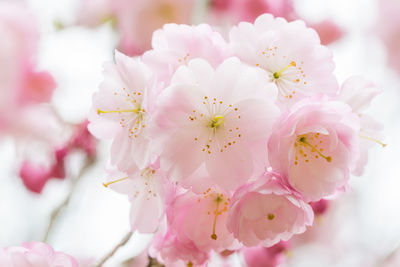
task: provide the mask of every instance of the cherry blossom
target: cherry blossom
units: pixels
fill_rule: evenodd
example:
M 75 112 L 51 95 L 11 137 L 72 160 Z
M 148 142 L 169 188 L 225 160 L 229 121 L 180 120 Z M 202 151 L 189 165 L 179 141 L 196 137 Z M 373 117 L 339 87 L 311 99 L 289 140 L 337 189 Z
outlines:
M 355 168 L 352 173 L 356 175 L 361 175 L 368 160 L 368 151 L 373 145 L 378 144 L 385 148 L 386 144 L 381 141 L 382 135 L 381 133 L 383 126 L 369 115 L 365 114 L 366 109 L 370 106 L 371 101 L 379 94 L 383 91 L 381 88 L 371 81 L 369 81 L 360 76 L 354 76 L 347 79 L 342 85 L 338 99 L 348 104 L 359 117 L 360 123 L 360 129 L 359 133 L 360 141 L 360 156 Z
M 225 60 L 215 71 L 206 60 L 198 59 L 190 61 L 187 66 L 179 68 L 172 79 L 171 86 L 165 89 L 159 97 L 159 104 L 154 125 L 158 125 L 153 130 L 155 141 L 161 154 L 161 166 L 166 169 L 173 180 L 182 180 L 191 174 L 204 163 L 210 175 L 218 185 L 225 189 L 233 189 L 248 179 L 256 169 L 256 162 L 263 162 L 267 160 L 266 150 L 259 148 L 265 146 L 273 124 L 280 112 L 273 102 L 276 97 L 276 87 L 272 84 L 265 83 L 266 73 L 258 69 L 245 66 L 236 57 Z M 264 164 L 259 171 L 266 169 Z
M 152 233 L 156 231 L 164 214 L 164 189 L 166 181 L 165 174 L 154 164 L 143 169 L 135 171 L 128 175 L 119 171 L 113 167 L 109 169 L 109 176 L 107 180 L 103 185 L 128 196 L 131 203 L 130 218 L 131 231 L 137 231 L 141 233 Z
M 265 14 L 257 18 L 253 25 L 245 22 L 239 23 L 238 27 L 233 27 L 230 33 L 230 45 L 233 55 L 237 56 L 246 63 L 259 67 L 265 70 L 269 73 L 267 81 L 275 83 L 279 90 L 279 99 L 285 105 L 290 105 L 302 98 L 316 94 L 328 94 L 332 95 L 336 94 L 339 89 L 335 76 L 333 75 L 334 65 L 332 58 L 332 54 L 328 48 L 321 45 L 319 38 L 316 32 L 310 28 L 306 27 L 304 22 L 300 21 L 288 22 L 282 18 L 275 18 L 271 15 Z
M 209 25 L 203 24 L 195 26 L 170 24 L 166 24 L 163 28 L 154 32 L 152 43 L 153 49 L 144 53 L 143 57 L 143 61 L 155 71 L 159 80 L 164 81 L 165 85 L 168 85 L 173 75 L 179 66 L 186 65 L 191 59 L 198 58 L 202 58 L 208 61 L 213 67 L 217 67 L 227 56 L 227 44 L 221 35 L 210 27 Z
M 378 20 L 376 24 L 375 29 L 377 33 L 381 39 L 387 51 L 387 61 L 389 65 L 398 73 L 400 73 L 400 48 L 399 50 L 400 42 L 400 19 L 398 15 L 400 11 L 400 3 L 395 0 L 378 0 Z
M 25 242 L 19 247 L 7 247 L 0 249 L 0 266 L 17 267 L 56 267 L 60 266 L 65 267 L 78 267 L 77 261 L 72 257 L 64 253 L 55 251 L 54 252 L 53 248 L 46 244 L 38 242 L 31 242 L 29 243 Z
M 165 264 L 167 266 L 181 267 L 204 266 L 209 258 L 209 253 L 200 250 L 195 246 L 193 242 L 181 242 L 174 234 L 169 231 L 165 233 L 161 232 L 156 235 L 149 250 L 149 254 L 160 262 Z
M 261 245 L 269 247 L 277 243 L 281 240 L 287 241 L 292 235 L 303 233 L 307 227 L 312 225 L 314 216 L 311 207 L 299 197 L 281 183 L 276 175 L 272 173 L 267 173 L 255 181 L 245 184 L 236 191 L 231 200 L 228 213 L 228 228 L 234 235 L 234 236 L 246 246 L 254 246 Z
M 244 248 L 242 251 L 246 263 L 248 267 L 273 267 L 278 266 L 284 261 L 285 255 L 284 253 L 287 251 L 291 244 L 287 241 L 280 241 L 280 242 L 271 247 L 265 248 L 267 247 L 252 247 Z
M 130 58 L 116 51 L 115 56 L 116 62 L 105 64 L 104 69 L 104 80 L 100 86 L 100 91 L 95 93 L 93 97 L 93 105 L 89 119 L 90 123 L 88 127 L 92 134 L 99 138 L 113 138 L 113 144 L 111 150 L 111 162 L 123 171 L 133 172 L 138 169 L 144 169 L 152 160 L 150 150 L 150 143 L 147 133 L 147 125 L 151 112 L 153 112 L 153 94 L 151 90 L 155 84 L 152 79 L 152 72 L 141 62 L 137 59 Z
M 292 107 L 288 113 L 284 115 L 269 141 L 268 145 L 270 162 L 273 169 L 281 173 L 295 189 L 299 191 L 307 201 L 316 201 L 324 197 L 332 195 L 338 191 L 345 189 L 351 172 L 354 168 L 359 157 L 359 140 L 358 135 L 360 123 L 357 115 L 351 111 L 351 107 L 341 102 L 321 99 L 305 99 Z
M 229 249 L 235 249 L 239 247 L 238 243 L 234 238 L 232 234 L 228 232 L 226 225 L 227 221 L 228 209 L 230 199 L 228 193 L 214 188 L 208 188 L 201 194 L 196 194 L 190 191 L 175 197 L 173 201 L 168 207 L 167 216 L 169 229 L 183 242 L 192 242 L 201 250 L 207 252 L 211 249 L 218 251 Z
M 39 37 L 34 17 L 25 4 L 21 3 L 15 3 L 8 1 L 2 1 L 0 4 L 0 30 L 3 40 L 0 44 L 0 67 L 2 70 L 0 76 L 0 128 L 9 126 L 22 119 L 22 110 L 26 107 L 49 101 L 56 86 L 55 81 L 49 73 L 37 70 L 37 48 Z

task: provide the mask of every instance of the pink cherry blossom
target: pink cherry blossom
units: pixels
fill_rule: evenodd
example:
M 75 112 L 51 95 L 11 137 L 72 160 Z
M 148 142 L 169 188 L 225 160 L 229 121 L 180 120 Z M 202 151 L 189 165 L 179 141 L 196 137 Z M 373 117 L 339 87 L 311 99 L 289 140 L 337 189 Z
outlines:
M 152 35 L 154 31 L 162 27 L 164 24 L 169 23 L 188 24 L 190 21 L 195 2 L 194 0 L 153 0 L 155 1 L 141 0 L 134 1 L 128 0 L 111 1 L 117 22 L 117 28 L 121 38 L 119 48 L 125 53 L 131 55 L 138 55 L 151 48 Z
M 112 1 L 108 0 L 81 0 L 79 8 L 77 15 L 76 24 L 91 27 L 95 27 L 99 25 L 112 18 L 113 14 L 112 9 Z
M 312 225 L 314 216 L 311 207 L 288 188 L 283 186 L 276 174 L 267 173 L 255 181 L 244 185 L 236 191 L 231 200 L 228 215 L 228 228 L 234 235 L 234 236 L 246 246 L 255 246 L 260 245 L 269 247 L 277 243 L 281 240 L 287 241 L 292 235 L 303 233 L 307 227 Z
M 375 29 L 380 37 L 387 50 L 387 61 L 389 65 L 399 73 L 400 73 L 400 20 L 399 15 L 400 9 L 400 5 L 399 1 L 393 0 L 379 0 L 378 3 L 378 20 L 376 24 Z
M 307 201 L 316 201 L 322 198 L 333 194 L 346 187 L 350 172 L 354 169 L 359 156 L 359 139 L 358 135 L 360 123 L 357 115 L 351 111 L 351 107 L 341 102 L 322 99 L 305 99 L 291 108 L 281 119 L 270 139 L 268 144 L 269 158 L 272 168 L 280 173 L 286 178 L 290 185 L 300 192 Z
M 204 24 L 193 26 L 186 25 L 166 24 L 162 29 L 155 31 L 152 41 L 152 45 L 153 49 L 144 53 L 143 57 L 143 61 L 153 69 L 157 74 L 158 79 L 168 85 L 172 76 L 179 66 L 186 65 L 192 58 L 202 58 L 208 61 L 215 68 L 227 58 L 227 45 L 222 36 L 208 25 Z
M 315 202 L 311 202 L 310 204 L 314 212 L 315 216 L 320 216 L 326 213 L 329 207 L 330 203 L 330 201 L 326 199 L 320 199 L 320 200 Z
M 28 161 L 24 161 L 20 169 L 20 173 L 19 174 L 25 186 L 31 191 L 37 193 L 41 193 L 45 184 L 51 177 L 50 171 L 46 167 L 42 165 L 32 164 L 32 163 Z
M 252 247 L 244 248 L 242 251 L 246 263 L 248 267 L 274 267 L 279 265 L 283 262 L 285 257 L 284 253 L 290 246 L 289 241 L 280 241 L 280 242 L 268 248 L 264 247 Z
M 30 133 L 29 127 L 23 126 L 26 121 L 26 114 L 30 117 L 29 112 L 37 106 L 36 104 L 49 101 L 55 87 L 55 83 L 51 75 L 46 72 L 37 71 L 36 61 L 37 53 L 37 46 L 39 38 L 34 16 L 23 2 L 7 1 L 2 1 L 0 4 L 0 31 L 2 34 L 2 40 L 0 43 L 0 69 L 2 70 L 0 74 L 0 128 L 5 132 L 9 134 L 15 134 L 14 130 L 24 128 Z M 45 124 L 42 122 L 37 124 Z
M 210 3 L 210 7 L 212 10 L 212 12 L 216 12 L 218 16 L 224 15 L 230 17 L 234 24 L 240 21 L 252 22 L 259 16 L 265 13 L 272 14 L 277 17 L 283 17 L 287 19 L 291 19 L 296 17 L 294 9 L 292 0 L 211 0 Z
M 343 37 L 344 33 L 344 30 L 340 27 L 333 21 L 330 19 L 325 19 L 325 20 L 315 23 L 306 23 L 317 32 L 320 38 L 323 45 L 327 45 L 332 43 L 338 40 Z
M 290 105 L 302 98 L 316 94 L 328 94 L 332 95 L 336 94 L 339 88 L 335 76 L 333 75 L 334 65 L 332 58 L 332 54 L 329 49 L 321 45 L 317 33 L 312 29 L 306 27 L 304 22 L 300 21 L 288 22 L 282 18 L 275 18 L 268 13 L 257 18 L 254 24 L 243 22 L 231 30 L 230 35 L 230 47 L 233 54 L 245 62 L 263 69 L 269 73 L 268 77 L 266 81 L 275 83 L 279 90 L 279 100 L 285 105 Z
M 153 111 L 153 99 L 154 83 L 152 79 L 152 73 L 149 68 L 137 59 L 130 58 L 116 51 L 115 56 L 115 63 L 109 63 L 104 65 L 104 80 L 100 86 L 100 91 L 95 93 L 93 97 L 93 106 L 89 118 L 90 123 L 88 127 L 91 133 L 98 138 L 112 138 L 113 142 L 111 150 L 111 163 L 115 165 L 122 171 L 134 172 L 138 169 L 143 169 L 152 162 L 150 147 L 150 142 L 147 133 L 147 125 L 150 115 Z
M 209 253 L 200 250 L 195 246 L 193 242 L 181 242 L 174 234 L 169 231 L 165 232 L 167 233 L 159 232 L 153 240 L 151 246 L 149 250 L 149 255 L 155 258 L 160 262 L 168 266 L 174 267 L 201 266 L 205 266 L 207 261 L 209 258 Z
M 40 113 L 35 109 L 24 117 L 33 116 L 29 119 L 26 119 L 22 126 L 29 129 L 22 128 L 18 130 L 14 129 L 14 135 L 17 136 L 22 131 L 26 136 L 30 131 L 33 136 L 29 138 L 27 136 L 19 138 L 28 138 L 28 144 L 30 139 L 36 140 L 43 138 L 42 145 L 47 149 L 52 151 L 47 153 L 46 162 L 36 162 L 35 159 L 25 159 L 20 168 L 19 174 L 26 188 L 32 192 L 37 193 L 41 193 L 44 186 L 50 178 L 64 179 L 66 175 L 65 163 L 68 156 L 73 152 L 77 150 L 83 152 L 85 157 L 90 160 L 94 159 L 96 155 L 96 145 L 97 143 L 87 129 L 88 121 L 72 126 L 71 132 L 66 139 L 56 133 L 68 129 L 57 124 L 55 121 L 51 122 L 54 118 L 55 114 L 51 113 L 47 114 L 42 112 L 50 112 L 51 110 L 45 109 Z M 56 130 L 49 127 L 54 123 L 61 128 Z M 47 138 L 43 136 L 43 131 L 53 133 Z M 44 125 L 35 129 L 41 123 L 38 123 L 41 119 L 45 121 Z M 57 139 L 57 141 L 52 139 Z
M 222 251 L 226 249 L 235 249 L 239 247 L 238 243 L 234 238 L 232 234 L 228 232 L 226 225 L 227 221 L 227 214 L 230 198 L 226 192 L 213 188 L 209 188 L 201 194 L 196 194 L 190 191 L 176 196 L 168 208 L 167 217 L 169 230 L 176 235 L 179 240 L 185 243 L 192 242 L 201 250 L 207 252 L 211 250 Z
M 256 166 L 258 162 L 265 164 L 267 158 L 265 146 L 273 124 L 279 115 L 279 111 L 274 103 L 276 96 L 276 86 L 265 82 L 266 75 L 264 71 L 244 65 L 236 57 L 225 60 L 216 70 L 207 61 L 200 59 L 195 59 L 178 69 L 173 78 L 170 87 L 166 88 L 159 97 L 159 106 L 154 120 L 156 127 L 151 131 L 154 135 L 156 145 L 161 154 L 161 165 L 166 169 L 173 180 L 182 180 L 189 176 L 204 163 L 209 174 L 216 183 L 226 190 L 233 189 L 249 179 L 255 171 L 264 171 L 265 165 Z
M 19 247 L 7 247 L 0 249 L 0 266 L 15 267 L 78 267 L 77 261 L 72 257 L 64 253 L 55 251 L 54 252 L 53 248 L 46 244 L 38 242 L 31 242 L 29 243 L 25 242 Z
M 156 231 L 164 214 L 164 183 L 166 183 L 166 178 L 164 173 L 155 166 L 148 166 L 146 169 L 138 170 L 128 175 L 115 169 L 111 169 L 110 168 L 108 182 L 103 185 L 128 196 L 131 203 L 130 218 L 131 231 L 137 231 L 141 233 L 152 233 Z
M 383 138 L 381 133 L 383 126 L 369 115 L 365 114 L 366 109 L 370 106 L 371 101 L 379 94 L 383 91 L 381 88 L 371 81 L 369 81 L 360 76 L 354 76 L 349 78 L 343 83 L 338 99 L 348 104 L 359 117 L 360 123 L 360 129 L 359 133 L 360 141 L 360 156 L 355 168 L 352 173 L 356 175 L 361 175 L 368 160 L 368 150 L 374 145 L 379 143 L 382 147 L 387 146 L 379 139 Z
M 49 101 L 53 91 L 56 86 L 54 80 L 51 75 L 46 72 L 38 72 L 36 69 L 36 56 L 39 37 L 34 17 L 25 4 L 8 1 L 4 1 L 0 3 L 0 30 L 3 40 L 0 44 L 0 67 L 3 71 L 0 75 L 0 105 L 1 109 L 8 109 L 8 111 L 30 104 L 45 102 Z

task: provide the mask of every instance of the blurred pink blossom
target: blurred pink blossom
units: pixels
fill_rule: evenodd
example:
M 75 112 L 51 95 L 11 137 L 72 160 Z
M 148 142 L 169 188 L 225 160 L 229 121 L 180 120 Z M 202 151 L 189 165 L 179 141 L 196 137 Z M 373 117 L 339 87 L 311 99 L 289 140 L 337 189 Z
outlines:
M 77 261 L 72 257 L 64 253 L 55 251 L 54 252 L 53 248 L 46 244 L 38 242 L 31 242 L 29 243 L 25 242 L 19 247 L 7 247 L 0 249 L 0 266 L 9 267 L 74 267 L 78 267 Z
M 77 23 L 92 27 L 108 20 L 113 20 L 120 39 L 118 49 L 128 55 L 139 55 L 151 48 L 151 40 L 153 32 L 158 29 L 162 28 L 164 24 L 168 23 L 189 24 L 192 16 L 193 9 L 195 4 L 195 0 L 137 0 L 133 1 L 129 0 L 82 0 L 82 5 L 78 16 Z
M 280 265 L 284 261 L 285 257 L 284 252 L 288 250 L 290 246 L 290 241 L 280 241 L 280 242 L 271 247 L 252 247 L 244 248 L 242 251 L 246 263 L 248 267 L 274 267 Z
M 396 0 L 379 0 L 378 3 L 378 20 L 376 24 L 375 29 L 380 37 L 387 50 L 387 61 L 390 66 L 400 74 L 400 15 L 400 2 Z

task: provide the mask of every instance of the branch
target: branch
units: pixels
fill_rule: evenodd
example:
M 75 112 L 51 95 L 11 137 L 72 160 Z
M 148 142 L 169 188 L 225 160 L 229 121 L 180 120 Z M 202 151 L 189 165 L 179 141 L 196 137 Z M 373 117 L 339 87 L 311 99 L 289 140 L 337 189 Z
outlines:
M 46 243 L 49 237 L 55 223 L 56 222 L 59 215 L 69 203 L 77 185 L 80 180 L 90 168 L 93 164 L 95 161 L 92 159 L 88 159 L 85 164 L 81 169 L 77 176 L 74 180 L 72 184 L 69 192 L 67 196 L 64 201 L 55 208 L 51 214 L 50 221 L 45 235 L 42 242 Z
M 99 267 L 103 266 L 103 264 L 107 261 L 117 252 L 119 248 L 123 247 L 130 239 L 132 236 L 132 232 L 130 231 L 131 232 L 127 233 L 123 239 L 108 253 L 100 260 L 98 264 L 97 264 L 92 267 Z

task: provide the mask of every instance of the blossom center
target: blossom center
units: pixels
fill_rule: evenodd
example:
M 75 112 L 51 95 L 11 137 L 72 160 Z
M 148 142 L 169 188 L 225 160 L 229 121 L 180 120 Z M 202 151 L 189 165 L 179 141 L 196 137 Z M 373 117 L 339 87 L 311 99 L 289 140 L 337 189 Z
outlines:
M 324 149 L 320 146 L 322 146 L 324 142 L 322 141 L 320 137 L 320 133 L 317 133 L 313 135 L 309 134 L 306 136 L 307 135 L 301 135 L 301 136 L 297 138 L 297 140 L 294 145 L 295 149 L 296 149 L 296 155 L 294 165 L 298 165 L 299 160 L 299 156 L 297 153 L 299 153 L 301 157 L 305 158 L 304 159 L 305 163 L 309 162 L 312 156 L 317 159 L 320 157 L 324 159 L 328 162 L 332 162 L 332 158 L 333 157 L 322 154 Z M 311 155 L 308 155 L 306 152 L 307 149 L 309 151 Z M 310 143 L 312 142 L 316 143 L 314 144 Z
M 223 213 L 228 211 L 228 207 L 230 199 L 226 197 L 223 193 L 216 193 L 210 188 L 209 188 L 204 192 L 203 193 L 203 198 L 206 199 L 210 199 L 211 201 L 211 207 L 215 208 L 216 209 L 206 211 L 208 215 L 214 215 L 212 226 L 212 234 L 210 235 L 211 239 L 216 240 L 217 240 L 218 237 L 216 233 L 216 226 L 218 218 Z M 198 202 L 201 202 L 201 199 L 199 197 Z
M 225 117 L 221 115 L 217 115 L 215 116 L 211 119 L 211 123 L 210 124 L 211 128 L 217 128 L 224 123 L 225 119 Z
M 275 72 L 274 71 L 273 76 L 275 79 L 279 79 L 282 76 L 283 72 L 289 68 L 290 67 L 296 67 L 296 62 L 292 61 L 292 62 L 280 70 L 281 71 Z

